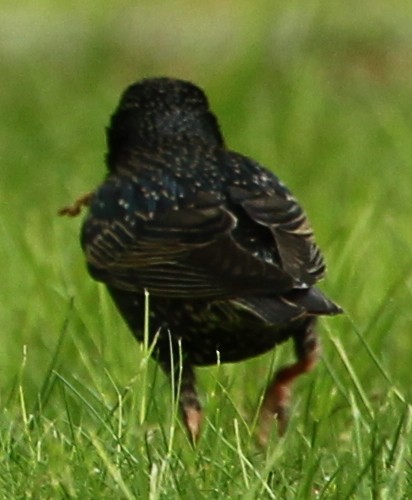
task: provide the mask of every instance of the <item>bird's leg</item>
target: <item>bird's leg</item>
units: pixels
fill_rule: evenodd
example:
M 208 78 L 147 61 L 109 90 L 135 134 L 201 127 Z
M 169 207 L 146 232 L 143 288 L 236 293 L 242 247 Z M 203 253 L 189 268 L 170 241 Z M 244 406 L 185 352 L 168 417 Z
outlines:
M 198 441 L 200 434 L 202 419 L 202 410 L 196 388 L 196 380 L 194 370 L 192 366 L 188 365 L 189 366 L 183 366 L 180 382 L 180 389 L 178 395 L 180 408 L 182 415 L 183 421 L 187 430 L 190 440 L 194 444 Z
M 278 430 L 279 435 L 283 435 L 287 428 L 289 417 L 289 408 L 291 396 L 291 387 L 295 379 L 302 374 L 306 373 L 313 369 L 319 359 L 320 349 L 319 339 L 314 329 L 315 320 L 312 317 L 305 325 L 303 329 L 296 332 L 293 338 L 297 361 L 294 363 L 281 368 L 277 371 L 272 381 L 267 388 L 260 411 L 258 437 L 259 441 L 262 446 L 266 446 L 269 438 L 274 418 L 277 420 Z
M 172 370 L 169 363 L 162 364 L 163 369 L 173 380 L 176 397 L 178 401 L 182 417 L 183 422 L 185 426 L 190 440 L 195 445 L 200 435 L 202 420 L 202 409 L 196 389 L 196 380 L 194 370 L 192 366 L 184 362 L 181 365 L 177 362 Z
M 74 217 L 80 214 L 82 207 L 89 206 L 93 196 L 95 192 L 89 192 L 78 198 L 72 205 L 61 208 L 58 212 L 59 215 L 66 215 L 72 217 Z

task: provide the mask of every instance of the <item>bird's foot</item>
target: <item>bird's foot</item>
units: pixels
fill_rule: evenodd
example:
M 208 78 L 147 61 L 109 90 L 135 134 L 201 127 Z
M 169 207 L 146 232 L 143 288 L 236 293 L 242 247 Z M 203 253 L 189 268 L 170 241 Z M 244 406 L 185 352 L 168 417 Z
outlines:
M 190 441 L 195 446 L 199 439 L 202 421 L 202 411 L 200 407 L 195 407 L 192 406 L 188 407 L 182 408 L 183 415 L 183 419 Z
M 193 367 L 189 364 L 184 363 L 180 367 L 180 360 L 174 364 L 179 369 L 171 370 L 169 363 L 162 363 L 162 367 L 167 374 L 174 380 L 174 386 L 177 390 L 176 395 L 178 399 L 181 416 L 190 441 L 193 446 L 196 446 L 200 436 L 203 414 L 196 388 L 196 377 Z
M 64 215 L 74 217 L 80 214 L 83 207 L 89 206 L 91 202 L 94 192 L 90 192 L 80 197 L 71 205 L 62 208 L 58 211 L 58 215 Z
M 297 377 L 312 370 L 316 364 L 319 358 L 319 345 L 315 335 L 311 331 L 311 342 L 306 343 L 306 350 L 300 351 L 300 356 L 297 362 L 282 368 L 276 373 L 274 378 L 267 388 L 260 411 L 258 431 L 258 441 L 263 447 L 267 446 L 272 429 L 274 420 L 277 422 L 277 429 L 280 436 L 285 435 L 289 420 L 289 410 L 292 390 L 291 389 L 293 383 Z M 298 354 L 300 349 L 297 349 Z
M 284 381 L 281 376 L 283 371 L 290 367 L 286 367 L 278 371 L 273 381 L 269 386 L 265 394 L 263 402 L 260 410 L 258 432 L 258 440 L 262 447 L 266 447 L 273 428 L 274 421 L 277 421 L 277 429 L 279 436 L 283 436 L 286 431 L 289 419 L 289 410 L 291 391 L 290 385 L 292 384 L 292 380 Z

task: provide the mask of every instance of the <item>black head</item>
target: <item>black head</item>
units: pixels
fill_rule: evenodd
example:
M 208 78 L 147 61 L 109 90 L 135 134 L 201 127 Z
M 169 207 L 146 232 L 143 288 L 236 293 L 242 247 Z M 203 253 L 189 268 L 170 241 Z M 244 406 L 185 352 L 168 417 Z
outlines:
M 128 87 L 122 96 L 108 128 L 107 135 L 109 153 L 107 159 L 110 168 L 114 168 L 116 161 L 121 155 L 137 148 L 150 149 L 164 148 L 167 144 L 175 144 L 179 141 L 200 141 L 204 143 L 223 146 L 224 142 L 216 118 L 210 110 L 207 98 L 201 89 L 187 81 L 165 78 L 154 78 L 140 81 Z

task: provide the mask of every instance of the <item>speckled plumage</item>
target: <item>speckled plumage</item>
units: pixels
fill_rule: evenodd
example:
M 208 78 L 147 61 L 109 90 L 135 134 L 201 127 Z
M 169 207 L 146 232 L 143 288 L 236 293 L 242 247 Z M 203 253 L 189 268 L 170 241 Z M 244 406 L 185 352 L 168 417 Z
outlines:
M 226 148 L 217 122 L 202 91 L 188 82 L 163 78 L 137 82 L 125 91 L 108 127 L 107 177 L 91 197 L 89 214 L 83 225 L 81 240 L 89 271 L 94 278 L 106 284 L 115 303 L 137 339 L 143 340 L 144 290 L 150 293 L 150 324 L 151 338 L 158 335 L 154 356 L 171 376 L 170 338 L 176 362 L 179 351 L 183 353 L 183 376 L 180 400 L 186 426 L 194 439 L 199 435 L 201 412 L 195 386 L 193 366 L 238 361 L 264 353 L 289 338 L 294 339 L 298 359 L 289 378 L 279 372 L 267 393 L 263 406 L 262 441 L 267 439 L 269 419 L 275 414 L 285 426 L 287 398 L 279 395 L 298 374 L 310 368 L 314 362 L 318 344 L 314 330 L 315 316 L 340 313 L 340 309 L 313 286 L 324 275 L 325 265 L 304 212 L 288 190 L 275 175 L 254 161 Z

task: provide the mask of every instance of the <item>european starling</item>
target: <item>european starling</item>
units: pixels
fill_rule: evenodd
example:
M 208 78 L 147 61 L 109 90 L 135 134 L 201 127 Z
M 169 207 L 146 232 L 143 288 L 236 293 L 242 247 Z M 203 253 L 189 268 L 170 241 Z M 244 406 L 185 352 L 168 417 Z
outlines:
M 313 286 L 325 274 L 325 264 L 304 211 L 290 192 L 275 175 L 255 161 L 227 148 L 217 121 L 202 90 L 189 82 L 166 78 L 154 78 L 137 82 L 126 89 L 107 129 L 107 174 L 103 183 L 93 192 L 80 199 L 72 206 L 61 210 L 61 214 L 78 215 L 81 205 L 89 205 L 89 212 L 81 230 L 81 243 L 91 277 L 104 283 L 121 314 L 136 338 L 143 341 L 145 290 L 150 294 L 150 341 L 155 343 L 153 355 L 167 374 L 174 379 L 184 422 L 191 439 L 196 442 L 200 432 L 202 412 L 196 388 L 194 366 L 240 361 L 265 353 L 289 338 L 293 339 L 297 361 L 277 372 L 264 397 L 261 409 L 259 439 L 263 443 L 267 442 L 273 417 L 277 419 L 280 434 L 286 429 L 290 387 L 293 380 L 313 367 L 318 359 L 319 344 L 315 326 L 317 316 L 338 314 L 342 310 Z

